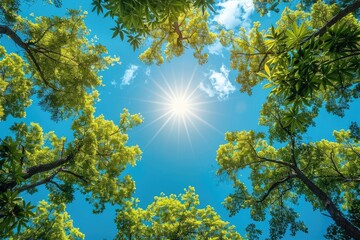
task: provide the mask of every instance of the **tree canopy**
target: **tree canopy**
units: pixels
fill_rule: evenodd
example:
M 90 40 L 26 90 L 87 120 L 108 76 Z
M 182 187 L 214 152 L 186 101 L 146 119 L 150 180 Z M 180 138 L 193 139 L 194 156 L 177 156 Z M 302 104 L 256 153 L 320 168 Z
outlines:
M 326 239 L 360 239 L 359 209 L 360 183 L 360 131 L 357 123 L 353 122 L 348 130 L 333 130 L 333 139 L 309 141 L 304 137 L 310 127 L 315 127 L 316 118 L 323 107 L 330 113 L 341 116 L 360 95 L 360 24 L 358 18 L 360 0 L 327 1 L 301 0 L 296 9 L 285 7 L 278 22 L 265 31 L 257 21 L 250 29 L 228 30 L 211 22 L 211 14 L 217 10 L 213 0 L 136 1 L 92 0 L 92 11 L 114 20 L 111 37 L 125 39 L 136 50 L 145 45 L 146 49 L 138 58 L 146 64 L 160 64 L 182 55 L 189 47 L 200 64 L 205 64 L 209 58 L 206 47 L 218 41 L 230 51 L 230 67 L 238 73 L 237 80 L 241 91 L 251 95 L 253 88 L 262 84 L 270 93 L 260 112 L 259 125 L 268 127 L 268 134 L 249 130 L 226 132 L 225 137 L 226 143 L 219 147 L 216 159 L 219 166 L 217 175 L 226 177 L 232 182 L 233 191 L 223 202 L 231 216 L 249 208 L 253 221 L 265 221 L 269 215 L 269 239 L 282 239 L 289 229 L 291 235 L 308 230 L 294 206 L 304 199 L 335 222 L 327 230 Z M 142 153 L 138 145 L 129 146 L 127 131 L 142 123 L 142 116 L 123 109 L 117 124 L 95 111 L 95 103 L 100 100 L 98 89 L 103 85 L 100 73 L 120 61 L 118 57 L 109 57 L 106 47 L 90 39 L 84 20 L 86 12 L 71 9 L 64 17 L 21 17 L 21 0 L 3 0 L 0 9 L 0 37 L 5 43 L 0 45 L 0 122 L 15 118 L 11 127 L 12 135 L 0 139 L 0 238 L 83 239 L 85 235 L 75 228 L 65 206 L 74 200 L 75 192 L 81 193 L 92 206 L 94 214 L 102 212 L 107 202 L 118 207 L 115 223 L 118 229 L 117 239 L 242 239 L 233 226 L 222 220 L 211 206 L 200 208 L 199 198 L 193 187 L 186 188 L 184 194 L 166 196 L 162 194 L 144 209 L 138 206 L 139 200 L 132 198 L 136 183 L 126 171 L 127 166 L 135 166 Z M 22 122 L 28 108 L 36 98 L 43 111 L 50 113 L 53 121 L 71 120 L 71 135 L 59 137 L 53 131 L 45 132 L 39 124 Z M 262 16 L 272 11 L 279 12 L 280 3 L 292 2 L 288 0 L 253 0 L 254 7 Z M 35 193 L 39 186 L 45 186 L 49 194 L 49 200 L 40 202 L 37 208 L 22 197 L 22 192 Z M 262 233 L 253 222 L 246 229 L 248 239 L 258 239 Z M 245 186 L 244 171 L 249 171 L 250 186 Z M 7 42 L 16 45 L 22 52 L 14 51 Z M 62 0 L 55 0 L 54 5 L 61 8 Z
M 228 222 L 223 221 L 210 205 L 204 208 L 198 208 L 200 204 L 199 199 L 194 187 L 189 187 L 184 194 L 166 196 L 162 193 L 159 197 L 155 197 L 153 202 L 145 209 L 138 207 L 139 199 L 134 199 L 126 203 L 123 208 L 119 210 L 115 221 L 117 225 L 118 231 L 116 239 L 139 239 L 143 238 L 148 239 L 234 239 L 242 239 L 240 235 L 235 231 L 235 226 L 230 226 Z
M 304 223 L 296 220 L 299 215 L 290 206 L 297 203 L 301 195 L 317 209 L 327 212 L 346 236 L 359 239 L 360 231 L 354 219 L 349 220 L 345 215 L 356 202 L 359 195 L 359 143 L 354 134 L 346 130 L 334 131 L 335 141 L 324 140 L 317 142 L 307 142 L 302 139 L 309 126 L 315 126 L 314 120 L 322 106 L 322 102 L 326 102 L 326 109 L 332 113 L 343 116 L 351 101 L 359 97 L 359 22 L 352 13 L 360 8 L 360 1 L 352 1 L 341 8 L 337 5 L 328 5 L 320 1 L 312 5 L 311 11 L 307 12 L 302 9 L 292 10 L 285 8 L 276 27 L 272 26 L 268 31 L 260 31 L 260 23 L 255 23 L 248 35 L 245 29 L 241 29 L 238 37 L 234 32 L 221 31 L 223 45 L 231 46 L 231 67 L 240 71 L 237 80 L 242 86 L 241 91 L 251 94 L 251 89 L 265 80 L 264 88 L 272 89 L 260 113 L 259 124 L 268 127 L 269 135 L 252 131 L 240 131 L 226 133 L 227 144 L 222 145 L 218 150 L 217 160 L 220 166 L 218 174 L 228 176 L 233 183 L 234 192 L 224 201 L 232 216 L 245 207 L 251 209 L 251 217 L 257 221 L 265 220 L 266 213 L 270 212 L 270 239 L 278 239 L 283 237 L 289 227 L 292 235 L 299 231 L 308 231 Z M 252 188 L 246 187 L 238 172 L 249 168 Z M 353 124 L 351 129 L 356 130 L 357 125 Z
M 2 139 L 0 143 L 0 160 L 1 238 L 14 235 L 13 229 L 17 228 L 18 232 L 22 232 L 30 219 L 36 228 L 42 218 L 37 211 L 32 219 L 32 206 L 18 195 L 25 191 L 35 193 L 38 186 L 45 185 L 49 192 L 49 198 L 52 203 L 48 206 L 40 203 L 39 212 L 56 207 L 52 204 L 65 204 L 72 201 L 76 190 L 86 196 L 86 200 L 93 205 L 95 214 L 104 210 L 105 203 L 121 204 L 124 199 L 130 198 L 135 188 L 135 184 L 130 175 L 122 174 L 128 164 L 134 166 L 141 157 L 141 151 L 138 146 L 127 146 L 128 137 L 126 132 L 143 121 L 141 115 L 131 115 L 125 108 L 119 119 L 119 124 L 106 120 L 103 115 L 95 116 L 94 104 L 98 99 L 98 93 L 95 88 L 102 85 L 100 71 L 107 68 L 119 59 L 106 56 L 107 48 L 88 39 L 88 31 L 84 24 L 84 13 L 70 9 L 67 17 L 38 17 L 33 21 L 17 16 L 13 26 L 0 25 L 0 33 L 8 36 L 10 40 L 24 51 L 21 55 L 14 52 L 7 52 L 5 46 L 0 46 L 0 70 L 1 74 L 0 85 L 0 120 L 4 121 L 10 116 L 16 119 L 25 117 L 27 108 L 32 102 L 31 96 L 35 93 L 43 109 L 51 113 L 52 118 L 57 121 L 71 117 L 73 121 L 71 128 L 73 132 L 73 136 L 59 137 L 53 132 L 45 133 L 40 125 L 36 123 L 27 124 L 15 121 L 11 128 L 13 134 Z M 65 224 L 72 231 L 72 226 L 64 222 L 57 222 L 57 217 L 49 217 L 47 221 L 52 221 L 59 228 Z M 61 219 L 65 221 L 64 208 L 53 210 L 64 215 Z M 54 236 L 64 235 L 54 230 Z M 77 238 L 83 235 L 74 232 Z M 41 225 L 43 229 L 48 227 Z

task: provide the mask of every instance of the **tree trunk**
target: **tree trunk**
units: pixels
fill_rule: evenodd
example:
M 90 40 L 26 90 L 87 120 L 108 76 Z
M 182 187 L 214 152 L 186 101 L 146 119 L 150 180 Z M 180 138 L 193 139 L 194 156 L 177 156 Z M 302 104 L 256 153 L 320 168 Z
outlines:
M 332 201 L 327 194 L 311 181 L 301 170 L 296 167 L 294 169 L 296 173 L 298 178 L 310 189 L 312 193 L 316 195 L 321 201 L 322 202 L 324 207 L 328 212 L 337 225 L 343 229 L 346 233 L 348 235 L 353 238 L 357 240 L 360 240 L 360 229 L 353 225 L 350 221 L 345 218 L 343 214 Z

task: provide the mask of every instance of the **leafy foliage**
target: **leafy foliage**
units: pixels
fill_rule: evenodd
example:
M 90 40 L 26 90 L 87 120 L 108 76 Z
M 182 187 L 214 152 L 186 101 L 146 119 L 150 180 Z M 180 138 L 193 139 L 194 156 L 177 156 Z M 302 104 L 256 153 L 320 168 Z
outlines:
M 199 9 L 204 13 L 207 8 L 214 11 L 212 5 L 215 1 L 211 0 L 189 0 L 159 1 L 160 0 L 152 1 L 136 1 L 128 0 L 124 1 L 106 0 L 92 0 L 93 10 L 99 14 L 104 13 L 105 17 L 109 16 L 115 21 L 116 25 L 113 29 L 113 37 L 119 36 L 121 40 L 124 40 L 124 36 L 127 35 L 128 41 L 133 47 L 134 49 L 138 48 L 143 37 L 149 34 L 150 31 L 158 29 L 164 24 L 171 24 L 178 21 L 179 16 L 190 11 L 192 7 Z
M 142 45 L 145 39 L 148 39 L 151 43 L 149 47 L 140 55 L 140 59 L 147 64 L 162 64 L 164 61 L 164 53 L 167 60 L 169 60 L 175 56 L 180 56 L 187 47 L 194 49 L 194 57 L 198 60 L 199 64 L 203 64 L 207 62 L 208 55 L 203 52 L 205 46 L 214 43 L 216 35 L 209 30 L 208 21 L 209 14 L 206 10 L 214 11 L 213 4 L 214 0 L 200 0 L 150 1 L 135 1 L 129 0 L 125 1 L 99 0 L 94 0 L 92 3 L 94 11 L 105 16 L 109 16 L 114 19 L 116 25 L 111 29 L 113 32 L 112 38 L 119 36 L 122 41 L 127 36 L 127 42 L 136 50 Z
M 124 200 L 130 198 L 135 188 L 135 184 L 130 175 L 122 174 L 128 165 L 134 166 L 141 156 L 141 151 L 138 146 L 127 146 L 128 137 L 126 132 L 143 121 L 140 114 L 131 115 L 125 108 L 120 116 L 119 124 L 106 120 L 103 115 L 95 116 L 95 104 L 99 95 L 95 88 L 102 85 L 99 73 L 120 59 L 104 55 L 108 52 L 105 47 L 88 39 L 89 32 L 84 23 L 85 13 L 69 9 L 67 17 L 38 17 L 33 21 L 21 17 L 16 14 L 11 25 L 0 25 L 0 33 L 4 34 L 24 52 L 23 56 L 13 52 L 8 53 L 5 45 L 0 47 L 0 120 L 5 121 L 7 117 L 22 118 L 26 117 L 26 108 L 31 105 L 34 93 L 43 109 L 51 113 L 54 121 L 72 117 L 72 126 L 73 136 L 59 137 L 53 132 L 44 133 L 40 125 L 36 123 L 26 124 L 16 121 L 11 128 L 13 135 L 4 137 L 0 144 L 0 212 L 1 238 L 12 237 L 16 238 L 17 234 L 40 238 L 73 239 L 83 238 L 82 234 L 72 227 L 72 222 L 65 210 L 65 204 L 73 201 L 76 190 L 83 194 L 88 202 L 94 206 L 94 213 L 103 212 L 106 203 L 115 204 L 122 204 Z M 26 191 L 32 194 L 37 191 L 37 186 L 45 185 L 49 192 L 50 205 L 43 201 L 33 215 L 33 206 L 21 197 L 21 193 Z
M 200 9 L 192 8 L 185 13 L 179 15 L 178 19 L 175 23 L 166 22 L 149 31 L 148 37 L 152 40 L 150 47 L 142 53 L 139 57 L 144 63 L 149 64 L 155 63 L 159 65 L 165 61 L 162 52 L 163 50 L 165 54 L 166 60 L 170 60 L 175 56 L 179 56 L 183 54 L 186 48 L 191 47 L 194 51 L 193 56 L 197 59 L 199 64 L 203 64 L 207 62 L 208 57 L 208 53 L 203 53 L 205 46 L 209 45 L 215 42 L 216 34 L 211 32 L 209 29 L 208 22 L 209 12 L 202 13 Z M 165 51 L 164 49 L 165 44 Z
M 242 239 L 236 231 L 234 226 L 229 226 L 229 223 L 221 220 L 212 207 L 208 206 L 202 209 L 197 208 L 200 204 L 198 196 L 193 187 L 189 187 L 184 194 L 166 196 L 162 193 L 159 197 L 155 197 L 154 202 L 149 205 L 145 210 L 137 206 L 138 200 L 134 199 L 126 203 L 123 209 L 120 210 L 115 221 L 119 230 L 116 239 L 137 239 L 141 238 L 150 239 Z
M 281 96 L 287 100 L 286 104 L 295 106 L 312 104 L 312 99 L 317 98 L 325 100 L 327 110 L 340 116 L 344 116 L 344 110 L 349 108 L 349 102 L 359 97 L 359 47 L 360 33 L 358 21 L 351 14 L 341 18 L 323 33 L 323 28 L 333 16 L 340 12 L 336 5 L 329 6 L 321 2 L 317 2 L 313 5 L 311 13 L 307 13 L 300 10 L 293 11 L 285 9 L 281 18 L 277 23 L 277 27 L 272 26 L 267 32 L 260 32 L 260 23 L 256 23 L 247 35 L 245 30 L 241 29 L 238 37 L 233 32 L 222 32 L 222 43 L 226 45 L 231 44 L 231 67 L 239 71 L 238 81 L 242 86 L 241 91 L 251 94 L 251 88 L 266 79 L 267 83 L 264 87 L 271 89 L 271 94 Z
M 270 132 L 271 145 L 266 139 L 265 134 L 251 131 L 230 132 L 226 134 L 227 143 L 219 147 L 217 154 L 217 160 L 220 167 L 217 173 L 221 175 L 226 175 L 233 182 L 234 192 L 227 197 L 224 204 L 232 216 L 242 209 L 250 208 L 252 218 L 256 221 L 264 221 L 268 210 L 272 218 L 270 222 L 270 239 L 281 239 L 289 227 L 293 235 L 299 230 L 306 232 L 307 230 L 303 222 L 295 220 L 300 216 L 289 206 L 298 203 L 298 196 L 303 196 L 312 204 L 314 208 L 323 211 L 336 211 L 339 215 L 343 214 L 338 208 L 339 203 L 345 209 L 356 200 L 360 190 L 359 171 L 359 159 L 360 147 L 357 140 L 352 137 L 349 131 L 334 131 L 335 141 L 322 140 L 318 142 L 307 143 L 302 141 L 300 129 L 290 130 L 292 128 L 286 126 L 287 119 L 283 117 L 284 113 L 274 101 L 264 105 L 262 112 L 263 118 L 260 123 L 270 126 Z M 243 178 L 238 172 L 249 169 L 252 188 L 245 187 Z M 276 142 L 285 144 L 281 147 L 275 148 Z M 335 217 L 331 214 L 332 218 L 336 221 Z
M 39 203 L 34 214 L 34 216 L 29 224 L 30 228 L 24 228 L 10 239 L 50 239 L 69 240 L 67 239 L 75 240 L 84 239 L 85 235 L 78 230 L 80 229 L 73 227 L 73 222 L 70 217 L 71 217 L 66 211 L 66 207 L 63 203 L 58 205 L 56 204 L 49 203 L 43 200 L 39 202 Z
M 255 10 L 260 13 L 260 15 L 264 16 L 266 14 L 272 11 L 276 12 L 277 13 L 280 11 L 278 7 L 280 3 L 292 3 L 295 1 L 287 0 L 253 0 L 254 6 L 255 6 Z M 300 8 L 308 10 L 312 8 L 312 6 L 316 3 L 320 1 L 318 0 L 299 0 L 301 1 L 296 1 L 296 2 Z M 323 0 L 324 3 L 329 4 L 337 4 L 342 7 L 346 7 L 357 0 Z

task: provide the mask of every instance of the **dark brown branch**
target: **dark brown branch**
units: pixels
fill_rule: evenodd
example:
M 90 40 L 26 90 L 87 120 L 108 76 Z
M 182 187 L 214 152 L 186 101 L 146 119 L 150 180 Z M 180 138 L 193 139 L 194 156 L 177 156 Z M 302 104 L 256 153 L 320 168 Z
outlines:
M 46 34 L 54 25 L 52 24 L 51 23 L 48 27 L 41 35 L 37 40 L 33 41 L 29 41 L 28 45 L 29 44 L 30 45 L 34 45 L 38 43 Z
M 290 138 L 291 138 L 290 145 L 290 150 L 291 160 L 293 164 L 293 165 L 297 167 L 297 165 L 295 153 L 295 141 L 294 136 L 291 135 Z
M 34 51 L 39 52 L 45 55 L 44 52 L 48 52 L 61 57 L 69 60 L 72 61 L 78 65 L 78 61 L 77 63 L 76 59 L 70 57 L 55 51 L 48 49 L 45 48 L 41 46 L 35 46 L 37 47 L 33 48 Z
M 61 61 L 56 59 L 46 52 L 42 50 L 40 50 L 36 48 L 37 49 L 34 49 L 35 52 L 39 52 L 51 60 L 60 64 L 62 64 L 70 66 L 77 66 L 77 62 L 76 64 L 72 64 L 64 62 Z M 65 56 L 60 54 L 59 54 L 60 56 L 65 58 Z
M 308 38 L 305 40 L 308 40 L 313 37 L 319 36 L 321 37 L 322 35 L 326 33 L 327 29 L 329 28 L 338 22 L 343 18 L 349 14 L 355 11 L 360 8 L 360 0 L 358 0 L 351 4 L 342 10 L 329 21 L 321 28 L 316 32 L 313 34 Z
M 337 61 L 340 60 L 347 58 L 352 57 L 359 55 L 360 55 L 360 52 L 354 52 L 348 55 L 343 56 L 330 61 L 325 62 L 324 65 L 327 65 Z
M 331 218 L 331 216 L 327 214 L 323 213 L 320 213 L 323 215 L 327 217 Z
M 280 111 L 280 109 L 277 105 L 276 108 L 277 106 L 277 111 L 275 111 L 275 110 L 270 113 L 276 120 L 280 125 L 281 129 L 282 129 L 286 132 L 284 133 L 288 134 L 291 138 L 292 134 L 287 127 L 284 126 L 281 120 L 281 116 L 279 115 Z M 272 113 L 275 112 L 275 114 Z
M 355 150 L 351 144 L 347 143 L 348 146 L 356 156 L 360 158 L 360 153 Z
M 22 144 L 21 148 L 22 152 L 20 159 L 20 166 L 22 167 L 24 162 L 25 156 L 25 148 Z
M 44 172 L 49 171 L 65 164 L 66 163 L 70 162 L 74 158 L 75 154 L 71 154 L 66 157 L 49 163 L 43 164 L 38 165 L 31 167 L 25 171 L 25 173 L 22 177 L 25 179 L 27 179 L 31 177 L 36 174 Z
M 258 73 L 260 71 L 263 64 L 264 64 L 265 60 L 267 57 L 269 53 L 266 53 L 262 59 L 260 63 L 258 69 Z
M 66 192 L 66 190 L 59 185 L 59 184 L 54 181 L 50 180 L 49 182 L 53 184 L 59 189 L 63 192 Z
M 267 55 L 272 53 L 265 52 L 265 53 L 260 52 L 256 53 L 250 53 L 238 52 L 234 50 L 232 50 L 232 53 L 236 55 L 252 56 L 263 55 Z
M 257 158 L 263 160 L 265 162 L 270 162 L 286 166 L 291 168 L 295 167 L 293 165 L 283 161 L 277 160 L 261 157 L 257 154 L 256 150 L 250 142 L 248 141 L 249 146 L 250 146 Z
M 72 175 L 82 180 L 83 182 L 88 183 L 88 181 L 82 176 L 66 169 L 62 169 L 61 172 L 67 173 Z
M 36 187 L 49 182 L 56 176 L 61 169 L 59 169 L 56 171 L 51 175 L 45 178 L 44 179 L 34 183 L 33 184 L 25 185 L 16 189 L 15 190 L 19 192 L 19 193 L 25 191 L 29 190 Z
M 188 39 L 190 37 L 183 37 L 183 35 L 180 29 L 180 27 L 178 23 L 179 22 L 174 22 L 173 26 L 174 28 L 174 32 L 178 35 L 177 42 L 178 45 L 181 45 L 181 41 L 184 40 Z
M 292 174 L 294 175 L 289 175 L 286 177 L 272 184 L 266 193 L 262 196 L 260 200 L 257 200 L 257 202 L 263 202 L 270 194 L 270 193 L 280 185 L 286 182 L 291 179 L 296 177 L 296 174 Z
M 4 25 L 0 25 L 0 34 L 5 34 L 11 38 L 19 47 L 23 48 L 28 55 L 35 66 L 36 69 L 40 76 L 40 77 L 45 84 L 46 85 L 54 90 L 57 90 L 54 86 L 47 81 L 43 73 L 43 72 L 34 56 L 28 43 L 23 42 L 21 38 L 11 29 L 8 26 Z
M 341 183 L 356 182 L 360 182 L 360 178 L 358 178 L 344 177 L 346 176 L 342 177 L 330 175 L 315 175 L 311 177 L 314 179 L 325 178 L 327 178 Z
M 334 153 L 333 149 L 332 149 L 329 157 L 331 162 L 333 166 L 335 171 L 343 178 L 347 178 L 339 171 L 338 166 L 337 168 L 335 161 L 334 163 L 334 159 L 333 156 L 334 158 Z
M 23 172 L 23 174 L 21 177 L 25 180 L 30 178 L 34 175 L 40 173 L 41 173 L 52 170 L 65 164 L 69 162 L 74 159 L 75 154 L 72 153 L 66 157 L 49 163 L 37 165 L 29 168 Z M 11 180 L 4 183 L 0 184 L 0 192 L 5 192 L 6 190 L 14 188 L 17 184 L 15 180 Z

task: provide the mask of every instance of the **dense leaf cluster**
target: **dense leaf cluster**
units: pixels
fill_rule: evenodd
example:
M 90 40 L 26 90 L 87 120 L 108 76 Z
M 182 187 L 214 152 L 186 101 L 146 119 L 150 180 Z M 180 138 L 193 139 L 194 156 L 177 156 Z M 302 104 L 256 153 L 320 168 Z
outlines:
M 226 142 L 217 150 L 218 175 L 224 175 L 232 181 L 234 190 L 225 200 L 224 204 L 232 216 L 243 209 L 250 209 L 252 220 L 263 221 L 270 215 L 270 239 L 282 239 L 289 229 L 292 236 L 299 231 L 307 232 L 307 227 L 293 207 L 302 195 L 316 209 L 329 215 L 336 224 L 329 227 L 325 237 L 329 239 L 359 239 L 360 139 L 360 131 L 356 121 L 351 124 L 349 131 L 341 130 L 332 132 L 335 140 L 305 141 L 304 136 L 310 126 L 315 126 L 315 120 L 324 102 L 328 112 L 343 116 L 360 92 L 360 24 L 357 18 L 360 0 L 329 1 L 301 0 L 296 10 L 285 8 L 276 25 L 264 31 L 257 21 L 250 30 L 228 31 L 219 26 L 210 29 L 208 10 L 215 11 L 213 0 L 158 1 L 140 0 L 92 0 L 93 11 L 114 19 L 113 37 L 125 38 L 134 49 L 138 49 L 146 39 L 150 40 L 146 50 L 138 57 L 146 64 L 159 64 L 183 54 L 186 48 L 191 48 L 200 65 L 209 59 L 205 48 L 217 40 L 224 46 L 230 48 L 230 66 L 239 73 L 237 80 L 243 92 L 252 93 L 252 88 L 262 83 L 271 91 L 260 112 L 259 125 L 268 127 L 268 135 L 251 131 L 226 132 Z M 24 53 L 13 52 L 0 44 L 0 121 L 5 121 L 10 117 L 15 118 L 11 136 L 4 136 L 0 143 L 0 238 L 81 239 L 85 236 L 74 226 L 64 204 L 73 201 L 76 190 L 84 195 L 86 200 L 93 205 L 95 214 L 102 212 L 108 202 L 119 207 L 116 223 L 118 228 L 117 239 L 241 239 L 234 227 L 223 221 L 210 206 L 199 208 L 199 199 L 191 186 L 183 194 L 157 197 L 146 209 L 139 208 L 137 200 L 131 198 L 136 186 L 130 175 L 124 175 L 127 165 L 135 166 L 142 154 L 138 146 L 128 146 L 127 131 L 143 122 L 140 114 L 131 115 L 125 108 L 117 124 L 101 115 L 96 115 L 94 104 L 100 98 L 96 88 L 102 85 L 100 72 L 120 60 L 116 57 L 108 57 L 106 48 L 89 38 L 89 32 L 84 23 L 85 13 L 70 9 L 66 17 L 38 17 L 31 19 L 20 17 L 20 0 L 2 0 L 0 7 L 1 19 L 0 34 L 16 44 Z M 72 136 L 59 137 L 53 132 L 45 133 L 37 122 L 27 125 L 18 120 L 26 116 L 26 111 L 35 97 L 43 110 L 49 112 L 54 120 L 72 119 Z M 49 202 L 41 201 L 36 209 L 20 196 L 22 192 L 36 193 L 38 186 L 45 186 L 49 193 Z M 292 2 L 288 0 L 253 0 L 255 8 L 262 16 L 270 11 L 278 11 L 279 3 Z M 246 229 L 248 239 L 259 239 L 262 233 L 253 222 Z M 246 186 L 241 171 L 250 171 L 251 186 Z M 55 0 L 54 5 L 61 8 L 61 0 Z

